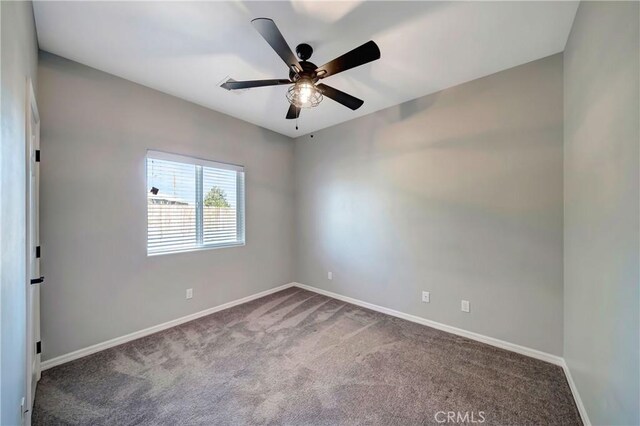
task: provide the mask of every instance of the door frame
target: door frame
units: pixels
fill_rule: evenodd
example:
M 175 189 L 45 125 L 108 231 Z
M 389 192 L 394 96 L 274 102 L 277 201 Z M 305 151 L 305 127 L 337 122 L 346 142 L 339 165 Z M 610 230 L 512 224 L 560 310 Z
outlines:
M 32 226 L 34 221 L 37 230 L 39 226 L 39 167 L 36 162 L 35 153 L 39 149 L 40 139 L 40 118 L 32 82 L 28 77 L 26 91 L 25 138 L 26 163 L 25 198 L 26 216 L 26 280 L 25 284 L 26 304 L 26 389 L 24 413 L 24 421 L 26 425 L 30 425 L 36 386 L 32 386 L 32 381 L 35 374 L 37 384 L 41 374 L 40 365 L 40 355 L 35 353 L 35 342 L 40 339 L 39 284 L 32 284 L 31 280 L 40 276 L 40 259 L 36 257 L 35 246 L 39 246 L 39 231 L 35 233 L 36 242 L 32 245 Z M 36 200 L 32 204 L 32 173 L 35 173 L 35 194 Z M 32 255 L 35 260 L 32 264 Z

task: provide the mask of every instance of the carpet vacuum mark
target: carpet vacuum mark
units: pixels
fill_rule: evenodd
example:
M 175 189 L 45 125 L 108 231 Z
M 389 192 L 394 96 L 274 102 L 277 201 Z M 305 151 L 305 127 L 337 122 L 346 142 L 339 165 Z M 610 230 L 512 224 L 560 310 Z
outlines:
M 256 424 L 316 425 L 359 424 L 436 425 L 454 413 L 456 422 L 469 424 L 483 420 L 485 425 L 580 425 L 581 421 L 562 369 L 554 365 L 431 328 L 372 311 L 294 287 L 86 357 L 45 371 L 38 385 L 33 416 L 33 425 L 233 425 Z

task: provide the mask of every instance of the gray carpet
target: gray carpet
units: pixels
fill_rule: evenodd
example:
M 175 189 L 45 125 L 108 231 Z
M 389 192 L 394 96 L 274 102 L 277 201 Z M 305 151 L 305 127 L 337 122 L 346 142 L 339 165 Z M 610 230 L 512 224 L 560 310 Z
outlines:
M 447 420 L 447 412 L 455 412 L 449 420 L 466 424 L 484 419 L 484 424 L 516 425 L 520 424 L 567 425 L 582 424 L 562 369 L 553 365 L 420 325 L 375 312 L 297 288 L 291 288 L 274 294 L 117 347 L 44 371 L 37 389 L 33 421 L 34 425 L 205 425 L 278 424 L 301 425 L 371 424 L 428 425 Z

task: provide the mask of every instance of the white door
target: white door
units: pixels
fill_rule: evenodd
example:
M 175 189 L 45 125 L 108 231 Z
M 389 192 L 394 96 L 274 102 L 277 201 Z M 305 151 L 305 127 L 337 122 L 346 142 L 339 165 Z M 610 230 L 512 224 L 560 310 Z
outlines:
M 27 90 L 28 102 L 26 118 L 27 154 L 27 180 L 26 184 L 27 194 L 26 204 L 27 212 L 27 299 L 27 390 L 26 424 L 30 424 L 37 382 L 40 378 L 40 352 L 39 348 L 40 336 L 40 285 L 43 280 L 40 269 L 39 221 L 39 142 L 40 122 L 36 103 L 31 83 L 29 80 Z

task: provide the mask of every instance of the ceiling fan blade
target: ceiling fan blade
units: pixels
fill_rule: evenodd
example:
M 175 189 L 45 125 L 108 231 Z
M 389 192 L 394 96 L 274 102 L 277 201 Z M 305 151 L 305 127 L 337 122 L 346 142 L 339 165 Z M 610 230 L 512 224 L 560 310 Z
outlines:
M 323 95 L 328 97 L 341 104 L 353 110 L 357 109 L 363 105 L 364 101 L 346 93 L 327 85 L 320 83 L 316 87 L 321 91 Z
M 287 68 L 296 67 L 298 71 L 302 71 L 302 68 L 295 54 L 294 54 L 276 25 L 274 21 L 268 18 L 256 18 L 251 21 L 253 25 L 256 29 L 273 49 L 287 65 Z
M 316 69 L 319 78 L 324 78 L 349 69 L 354 68 L 372 61 L 379 59 L 381 55 L 377 45 L 374 41 L 370 41 L 352 50 Z
M 292 104 L 291 103 L 286 116 L 286 119 L 295 119 L 299 117 L 301 110 L 302 109 L 295 106 Z
M 269 80 L 263 80 L 241 81 L 237 81 L 231 80 L 227 81 L 221 85 L 221 87 L 230 90 L 245 89 L 259 87 L 280 85 L 291 84 L 293 83 L 289 80 L 281 79 L 273 79 Z

